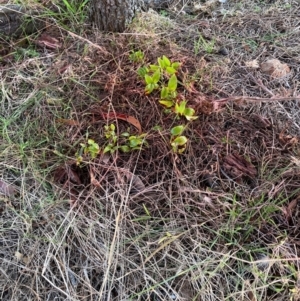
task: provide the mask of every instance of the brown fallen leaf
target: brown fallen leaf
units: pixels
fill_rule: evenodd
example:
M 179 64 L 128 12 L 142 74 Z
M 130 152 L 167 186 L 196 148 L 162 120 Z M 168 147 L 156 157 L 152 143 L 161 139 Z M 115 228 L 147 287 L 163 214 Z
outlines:
M 73 183 L 77 185 L 81 185 L 82 183 L 76 171 L 74 170 L 73 170 L 72 166 L 68 166 L 66 170 L 67 170 L 68 178 Z
M 78 175 L 76 170 L 73 168 L 74 164 L 73 162 L 69 163 L 67 162 L 65 166 L 61 166 L 56 169 L 54 173 L 54 178 L 55 182 L 59 183 L 64 185 L 69 182 L 76 185 L 81 185 L 82 183 Z
M 103 118 L 108 119 L 118 119 L 126 121 L 131 124 L 138 129 L 139 134 L 143 133 L 142 132 L 142 128 L 140 123 L 135 117 L 120 113 L 116 113 L 113 112 L 109 113 L 102 113 Z
M 233 177 L 237 179 L 239 179 L 244 176 L 249 176 L 247 177 L 254 178 L 257 174 L 257 173 L 256 169 L 253 164 L 249 162 L 243 157 L 236 153 L 235 153 L 227 155 L 224 159 L 223 166 L 226 172 L 227 172 Z
M 93 167 L 91 166 L 89 171 L 90 177 L 90 181 L 92 185 L 97 187 L 100 188 L 102 187 L 100 183 L 95 177 L 94 170 L 93 172 Z
M 286 145 L 284 146 L 287 147 L 293 147 L 299 144 L 299 139 L 298 137 L 286 134 L 285 133 L 283 129 L 279 135 L 279 140 Z
M 56 121 L 63 124 L 72 126 L 76 126 L 80 125 L 78 121 L 70 119 L 57 118 Z
M 243 298 L 243 300 L 248 301 L 257 301 L 257 299 L 253 291 L 253 288 L 251 284 L 249 279 L 246 279 L 244 283 L 245 295 L 246 298 Z
M 266 118 L 258 114 L 253 114 L 252 117 L 253 122 L 255 123 L 257 127 L 264 128 L 262 129 L 270 128 L 272 127 L 272 123 Z
M 247 293 L 249 301 L 257 301 L 257 300 L 253 292 L 252 291 L 248 291 Z
M 16 193 L 16 189 L 15 188 L 12 184 L 5 182 L 5 181 L 0 179 L 0 194 L 3 194 L 7 196 L 11 196 L 15 194 Z
M 286 220 L 290 221 L 292 218 L 294 212 L 297 206 L 299 201 L 300 201 L 300 198 L 296 198 L 292 200 L 283 210 L 283 211 L 285 215 Z
M 53 50 L 61 48 L 62 46 L 58 39 L 55 38 L 48 35 L 49 34 L 44 33 L 34 41 L 35 44 L 39 46 L 48 48 Z
M 145 185 L 140 178 L 140 177 L 132 173 L 128 170 L 122 170 L 122 174 L 123 172 L 128 182 L 132 184 L 131 185 L 130 193 L 132 193 L 132 194 L 141 192 L 146 189 Z
M 278 59 L 270 59 L 264 62 L 260 65 L 261 69 L 262 72 L 269 75 L 274 78 L 280 78 L 285 76 L 290 73 L 290 69 L 288 65 L 280 62 Z

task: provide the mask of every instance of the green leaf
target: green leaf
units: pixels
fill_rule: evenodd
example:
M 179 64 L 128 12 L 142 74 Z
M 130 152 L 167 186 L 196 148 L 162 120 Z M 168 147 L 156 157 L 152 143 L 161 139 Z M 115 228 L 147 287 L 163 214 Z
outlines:
M 147 67 L 140 67 L 137 71 L 138 75 L 143 78 L 145 77 L 145 76 L 149 71 Z
M 141 140 L 135 137 L 129 137 L 129 141 L 130 139 L 129 143 L 131 148 L 133 148 L 139 146 L 141 144 Z
M 177 144 L 175 145 L 181 146 L 186 144 L 188 140 L 185 136 L 180 136 L 175 139 L 174 140 L 172 143 Z
M 169 97 L 173 99 L 177 97 L 177 92 L 175 91 L 173 91 L 169 93 Z
M 127 132 L 125 132 L 120 135 L 124 137 L 129 137 L 130 134 Z
M 168 88 L 164 86 L 163 88 L 162 86 L 161 92 L 161 96 L 160 94 L 161 99 L 165 99 L 168 98 L 169 94 L 169 92 Z
M 158 70 L 153 74 L 152 79 L 154 84 L 157 84 L 160 79 L 161 76 L 160 71 L 161 70 Z
M 149 67 L 151 71 L 156 71 L 160 69 L 161 68 L 157 65 L 150 65 Z
M 181 146 L 179 149 L 177 146 L 177 152 L 180 154 L 184 152 L 186 148 L 186 146 Z
M 155 85 L 154 87 L 154 84 L 151 83 L 149 84 L 145 87 L 145 90 L 146 94 L 150 94 L 154 89 Z
M 108 152 L 111 152 L 112 148 L 111 145 L 108 145 L 104 148 L 103 153 L 104 154 Z
M 160 58 L 157 59 L 159 67 L 163 69 L 165 68 L 165 64 L 162 58 L 158 57 Z
M 171 144 L 173 152 L 175 153 L 179 153 L 179 154 L 183 153 L 186 148 L 186 144 L 180 145 L 174 142 L 171 143 Z
M 193 116 L 195 114 L 195 110 L 192 108 L 186 108 L 184 112 L 184 115 L 187 116 Z
M 180 104 L 176 103 L 175 106 L 175 112 L 178 114 L 183 115 L 186 109 L 186 101 L 182 101 Z
M 95 159 L 97 157 L 98 153 L 99 152 L 90 151 L 91 157 L 93 159 Z
M 176 73 L 176 69 L 172 67 L 166 67 L 165 69 L 168 74 L 175 74 Z
M 168 108 L 171 108 L 174 104 L 172 100 L 161 100 L 158 102 Z
M 164 55 L 163 54 L 162 60 L 163 58 L 164 66 L 167 67 L 171 66 L 171 63 L 169 59 Z
M 76 14 L 76 8 L 74 6 L 70 5 L 70 4 L 67 0 L 63 0 L 64 4 L 67 8 L 68 11 L 72 12 L 72 14 Z
M 176 62 L 172 63 L 171 67 L 172 67 L 176 70 L 178 70 L 181 64 L 179 62 Z
M 99 145 L 97 144 L 92 144 L 94 145 L 90 145 L 88 148 L 89 151 L 92 152 L 98 152 L 99 150 Z
M 151 216 L 149 211 L 145 205 L 144 203 L 143 205 L 144 211 L 145 211 L 147 216 Z
M 195 120 L 199 117 L 197 116 L 185 116 L 185 118 L 189 121 Z
M 170 78 L 168 82 L 168 89 L 171 91 L 176 91 L 177 87 L 177 78 L 175 74 L 173 74 Z
M 199 117 L 198 116 L 194 116 L 195 112 L 196 111 L 192 108 L 186 108 L 183 115 L 187 118 L 186 119 L 190 121 L 191 120 L 195 120 Z
M 171 129 L 171 132 L 172 136 L 178 136 L 182 134 L 185 128 L 183 125 L 178 125 L 180 126 L 176 126 Z
M 183 114 L 185 112 L 186 108 L 187 101 L 181 101 L 180 104 L 180 110 L 183 110 Z
M 130 55 L 129 56 L 130 61 L 135 62 L 142 62 L 144 58 L 144 53 L 140 50 L 136 51 L 132 51 Z
M 110 126 L 111 131 L 115 132 L 113 131 L 115 131 L 115 126 L 116 125 L 112 124 Z
M 153 78 L 147 74 L 145 74 L 145 80 L 146 84 L 152 84 L 153 82 Z
M 83 157 L 81 155 L 77 155 L 76 160 L 76 164 L 79 165 L 80 165 L 83 160 Z
M 121 145 L 123 146 L 120 146 L 121 151 L 125 152 L 126 153 L 130 152 L 130 147 L 126 145 Z
M 178 151 L 178 146 L 175 144 L 171 143 L 172 149 L 174 153 L 177 153 Z

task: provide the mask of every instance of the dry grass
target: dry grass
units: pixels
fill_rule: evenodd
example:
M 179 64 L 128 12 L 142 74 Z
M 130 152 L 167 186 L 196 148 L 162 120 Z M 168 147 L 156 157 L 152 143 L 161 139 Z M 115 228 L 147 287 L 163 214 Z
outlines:
M 172 300 L 183 301 L 250 300 L 299 300 L 299 147 L 299 74 L 299 18 L 300 6 L 296 1 L 271 3 L 230 1 L 221 7 L 191 16 L 169 12 L 170 18 L 161 16 L 155 12 L 143 13 L 128 29 L 126 33 L 117 35 L 92 32 L 86 24 L 75 32 L 58 25 L 58 21 L 48 26 L 45 33 L 58 39 L 60 47 L 55 50 L 36 46 L 37 36 L 31 36 L 25 44 L 19 46 L 18 41 L 2 42 L 8 51 L 1 59 L 0 160 L 0 300 Z M 178 76 L 193 90 L 181 86 L 180 91 L 195 109 L 199 118 L 189 125 L 186 135 L 189 139 L 187 151 L 179 157 L 172 153 L 169 144 L 169 130 L 177 122 L 172 115 L 165 114 L 155 95 L 145 95 L 143 83 L 136 74 L 138 66 L 129 60 L 130 51 L 143 50 L 147 62 L 155 62 L 156 58 L 164 54 L 174 60 L 182 62 L 182 72 Z M 107 142 L 103 134 L 103 126 L 114 121 L 119 134 L 126 130 L 136 134 L 136 129 L 128 123 L 118 120 L 109 121 L 102 118 L 100 112 L 117 112 L 133 116 L 140 121 L 149 145 L 142 150 L 108 157 L 101 155 L 94 159 L 86 157 L 80 166 L 76 166 L 76 154 L 89 136 L 102 146 Z M 253 60 L 263 61 L 268 57 L 274 57 L 288 64 L 292 71 L 289 77 L 278 80 L 271 79 L 256 69 L 246 68 L 245 62 Z M 218 99 L 227 99 L 232 96 L 268 98 L 268 101 L 228 101 L 216 112 L 211 105 Z M 277 101 L 270 98 L 295 97 L 293 101 Z M 228 56 L 218 53 L 221 48 L 226 48 Z M 10 191 L 3 188 L 7 184 L 11 185 Z

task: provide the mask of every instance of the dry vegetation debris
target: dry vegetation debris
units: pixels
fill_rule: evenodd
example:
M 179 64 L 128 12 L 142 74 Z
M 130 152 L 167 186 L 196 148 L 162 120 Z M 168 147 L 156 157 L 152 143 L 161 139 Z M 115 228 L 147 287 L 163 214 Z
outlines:
M 87 28 L 78 35 L 53 24 L 39 37 L 33 36 L 21 45 L 14 41 L 6 45 L 8 50 L 1 60 L 1 98 L 0 129 L 1 170 L 0 189 L 0 255 L 1 261 L 0 300 L 280 300 L 299 300 L 299 189 L 300 185 L 299 136 L 299 32 L 299 4 L 295 2 L 264 4 L 255 1 L 251 4 L 233 0 L 225 11 L 202 12 L 193 16 L 164 17 L 154 12 L 143 13 L 124 34 L 116 35 L 90 32 Z M 140 48 L 149 63 L 164 55 L 182 63 L 179 79 L 187 84 L 180 91 L 195 109 L 199 118 L 189 125 L 186 135 L 189 139 L 187 150 L 181 155 L 175 155 L 168 144 L 169 130 L 174 124 L 174 116 L 164 113 L 155 94 L 145 95 L 143 82 L 136 73 L 138 66 L 129 60 L 129 53 Z M 80 144 L 91 138 L 101 146 L 105 144 L 104 126 L 114 121 L 118 132 L 139 133 L 139 125 L 147 137 L 148 146 L 141 150 L 109 156 L 102 154 L 92 159 L 87 157 L 78 165 L 76 159 Z M 281 77 L 263 72 L 260 66 L 272 57 L 290 69 Z M 246 62 L 258 61 L 255 69 Z

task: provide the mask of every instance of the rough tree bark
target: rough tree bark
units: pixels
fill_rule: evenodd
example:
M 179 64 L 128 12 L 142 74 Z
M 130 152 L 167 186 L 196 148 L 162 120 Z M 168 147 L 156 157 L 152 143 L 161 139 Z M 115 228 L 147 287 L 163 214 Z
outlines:
M 122 32 L 125 28 L 128 23 L 133 19 L 137 12 L 151 8 L 162 8 L 166 6 L 170 0 L 90 0 L 90 7 L 91 19 L 98 29 L 105 31 L 118 32 Z
M 142 10 L 147 11 L 150 7 L 156 9 L 165 8 L 171 0 L 90 0 L 89 4 L 91 21 L 95 24 L 98 29 L 103 31 L 118 32 L 124 31 L 126 25 L 132 21 L 137 12 Z M 39 12 L 25 8 L 19 5 L 0 5 L 0 36 L 8 37 L 13 36 L 18 36 L 22 34 L 30 34 L 42 28 L 43 24 L 38 18 L 34 18 L 34 16 L 38 16 Z
M 30 34 L 43 27 L 43 22 L 33 17 L 39 15 L 39 11 L 27 9 L 19 5 L 0 5 L 0 36 L 5 37 L 18 36 L 22 34 Z

